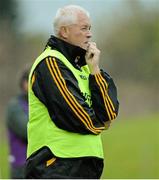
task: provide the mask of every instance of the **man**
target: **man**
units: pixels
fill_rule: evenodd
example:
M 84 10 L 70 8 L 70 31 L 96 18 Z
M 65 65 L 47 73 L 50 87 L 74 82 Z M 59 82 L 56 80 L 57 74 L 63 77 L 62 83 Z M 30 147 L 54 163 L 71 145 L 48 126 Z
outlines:
M 100 52 L 95 43 L 90 41 L 92 35 L 90 29 L 91 27 L 89 15 L 83 8 L 73 5 L 69 5 L 58 10 L 54 22 L 54 26 L 55 36 L 51 36 L 44 51 L 36 60 L 33 65 L 30 73 L 29 92 L 29 106 L 30 110 L 29 114 L 28 133 L 28 145 L 26 169 L 26 178 L 59 178 L 63 179 L 88 178 L 100 178 L 103 168 L 103 153 L 101 139 L 101 131 L 108 129 L 112 119 L 116 118 L 118 111 L 118 104 L 116 88 L 111 77 L 105 72 L 99 68 Z
M 28 112 L 28 79 L 29 71 L 30 70 L 26 69 L 22 72 L 20 79 L 20 88 L 21 92 L 17 96 L 12 98 L 8 105 L 7 110 L 7 114 L 6 119 L 8 132 L 9 142 L 9 146 L 10 152 L 9 159 L 11 166 L 11 178 L 14 179 L 19 179 L 24 178 L 24 165 L 26 160 L 27 140 L 27 132 Z

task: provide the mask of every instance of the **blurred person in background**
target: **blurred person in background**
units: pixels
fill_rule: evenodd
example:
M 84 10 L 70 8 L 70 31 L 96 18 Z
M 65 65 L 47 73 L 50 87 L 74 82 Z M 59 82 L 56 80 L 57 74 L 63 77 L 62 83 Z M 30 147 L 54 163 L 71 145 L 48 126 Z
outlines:
M 103 70 L 99 68 L 100 52 L 95 43 L 90 40 L 92 35 L 90 30 L 91 26 L 89 13 L 81 7 L 74 5 L 70 5 L 59 9 L 54 20 L 54 24 L 55 36 L 51 36 L 44 51 L 35 61 L 31 69 L 29 77 L 29 112 L 28 135 L 27 164 L 26 162 L 26 178 L 56 178 L 64 179 L 89 178 L 100 178 L 103 168 L 103 161 L 104 157 L 101 139 L 101 133 L 109 128 L 111 121 L 116 118 L 118 111 L 118 107 L 117 92 L 116 87 L 111 77 Z
M 27 139 L 27 132 L 28 112 L 28 81 L 29 69 L 26 68 L 22 73 L 20 77 L 20 81 L 19 83 L 20 89 L 20 93 L 11 99 L 8 105 L 7 109 L 6 120 L 8 132 L 9 146 L 9 148 L 10 152 L 9 157 L 11 172 L 11 178 L 14 179 L 20 179 L 24 178 L 24 166 L 26 159 Z

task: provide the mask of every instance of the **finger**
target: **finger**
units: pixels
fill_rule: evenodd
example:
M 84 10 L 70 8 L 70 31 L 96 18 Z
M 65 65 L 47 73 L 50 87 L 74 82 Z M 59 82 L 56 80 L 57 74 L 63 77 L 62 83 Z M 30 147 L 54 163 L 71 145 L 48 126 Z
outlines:
M 87 50 L 88 52 L 95 53 L 97 49 L 95 46 L 89 46 Z
M 94 42 L 89 42 L 88 46 L 89 44 L 88 48 L 93 47 L 91 48 L 96 47 L 96 43 Z
M 87 51 L 86 56 L 86 58 L 90 59 L 93 55 L 94 54 L 90 51 Z
M 96 48 L 96 43 L 94 42 L 92 42 L 92 46 L 95 46 Z

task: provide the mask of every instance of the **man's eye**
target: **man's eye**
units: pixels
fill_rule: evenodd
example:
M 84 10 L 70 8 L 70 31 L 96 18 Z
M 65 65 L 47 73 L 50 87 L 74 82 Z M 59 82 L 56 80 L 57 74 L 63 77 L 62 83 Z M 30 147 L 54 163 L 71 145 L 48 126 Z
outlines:
M 83 27 L 82 30 L 87 30 L 89 28 Z

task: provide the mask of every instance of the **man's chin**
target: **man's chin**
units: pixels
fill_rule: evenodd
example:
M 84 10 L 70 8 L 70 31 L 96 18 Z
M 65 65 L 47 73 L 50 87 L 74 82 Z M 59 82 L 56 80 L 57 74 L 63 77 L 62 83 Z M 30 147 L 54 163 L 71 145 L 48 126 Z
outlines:
M 79 45 L 75 45 L 85 50 L 87 50 L 88 46 L 88 44 L 84 43 L 86 44 Z
M 87 50 L 88 46 L 88 44 L 85 44 L 79 47 L 83 48 L 81 49 Z

